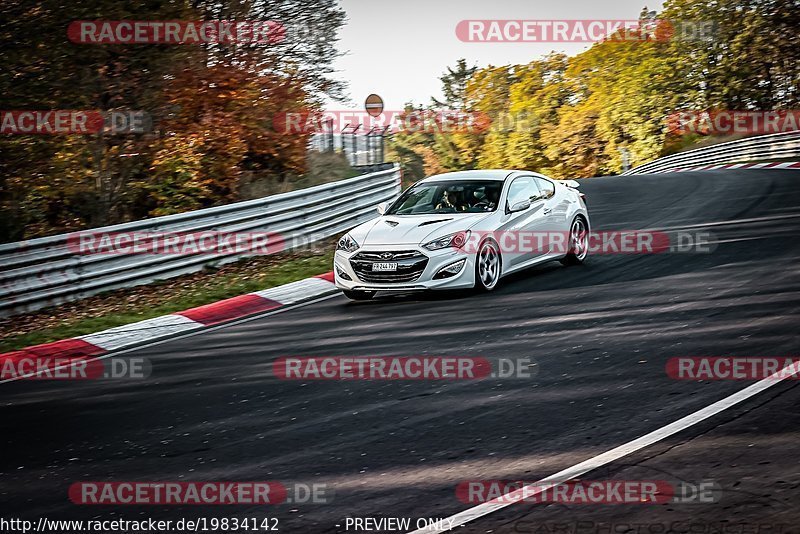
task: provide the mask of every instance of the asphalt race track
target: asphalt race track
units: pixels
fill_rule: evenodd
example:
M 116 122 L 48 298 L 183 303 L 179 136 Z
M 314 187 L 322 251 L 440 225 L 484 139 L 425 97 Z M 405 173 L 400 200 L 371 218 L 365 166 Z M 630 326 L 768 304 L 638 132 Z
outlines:
M 1 384 L 0 515 L 27 518 L 116 518 L 277 517 L 281 533 L 346 533 L 346 517 L 444 518 L 473 506 L 458 501 L 454 490 L 459 481 L 481 479 L 540 479 L 666 425 L 749 385 L 744 381 L 676 381 L 665 376 L 665 361 L 674 356 L 797 356 L 800 327 L 800 172 L 789 170 L 728 170 L 582 180 L 595 230 L 669 229 L 710 230 L 718 243 L 712 252 L 592 256 L 585 266 L 544 265 L 504 280 L 494 293 L 401 296 L 354 304 L 342 296 L 124 354 L 150 358 L 154 370 L 147 381 L 19 382 Z M 719 502 L 651 505 L 512 505 L 460 528 L 456 532 L 587 534 L 693 532 L 699 534 L 727 525 L 737 534 L 800 533 L 800 461 L 800 388 L 790 379 L 684 431 L 590 473 L 583 478 L 713 480 L 721 489 Z M 70 503 L 66 490 L 76 481 L 170 481 L 175 480 L 262 480 L 328 484 L 336 490 L 333 503 L 212 507 L 80 506 Z M 335 356 L 411 355 L 533 359 L 537 376 L 527 379 L 464 381 L 282 381 L 271 377 L 271 362 L 282 356 Z

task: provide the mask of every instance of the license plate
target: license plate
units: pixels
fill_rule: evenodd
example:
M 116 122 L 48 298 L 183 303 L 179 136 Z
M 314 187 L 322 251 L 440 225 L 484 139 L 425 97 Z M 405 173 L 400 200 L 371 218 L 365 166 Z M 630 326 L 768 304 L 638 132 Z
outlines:
M 398 266 L 397 262 L 377 262 L 372 264 L 372 271 L 396 271 Z

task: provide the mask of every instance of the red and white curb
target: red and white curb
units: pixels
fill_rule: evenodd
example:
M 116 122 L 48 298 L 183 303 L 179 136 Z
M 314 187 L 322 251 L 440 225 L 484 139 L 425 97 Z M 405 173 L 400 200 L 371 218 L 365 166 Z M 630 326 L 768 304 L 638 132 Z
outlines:
M 655 174 L 694 171 L 714 170 L 725 169 L 800 169 L 800 162 L 773 162 L 771 163 L 753 163 L 725 164 L 711 165 L 691 167 L 675 168 L 655 172 Z
M 333 272 L 260 291 L 231 298 L 164 316 L 149 319 L 74 338 L 28 347 L 20 350 L 0 354 L 0 359 L 55 357 L 64 358 L 76 358 L 102 355 L 109 352 L 186 332 L 273 310 L 310 299 L 338 292 L 333 282 Z

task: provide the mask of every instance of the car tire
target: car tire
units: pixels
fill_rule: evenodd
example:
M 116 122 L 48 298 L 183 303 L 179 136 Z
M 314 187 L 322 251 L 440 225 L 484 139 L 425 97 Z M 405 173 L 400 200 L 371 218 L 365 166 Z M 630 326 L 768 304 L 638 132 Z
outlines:
M 579 265 L 584 263 L 588 254 L 588 226 L 584 217 L 579 215 L 574 218 L 569 231 L 568 251 L 564 258 L 559 261 L 565 266 L 574 265 Z
M 499 282 L 502 270 L 502 258 L 499 247 L 493 239 L 487 239 L 479 245 L 475 258 L 475 288 L 480 291 L 491 291 L 495 289 Z
M 346 290 L 342 290 L 344 295 L 350 300 L 359 301 L 363 301 L 372 299 L 376 292 L 374 291 L 360 291 Z

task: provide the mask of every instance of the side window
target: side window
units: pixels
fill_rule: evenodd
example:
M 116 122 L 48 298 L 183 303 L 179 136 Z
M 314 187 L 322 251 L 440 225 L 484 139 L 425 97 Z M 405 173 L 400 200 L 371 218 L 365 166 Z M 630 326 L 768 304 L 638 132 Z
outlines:
M 521 201 L 526 200 L 535 195 L 539 192 L 537 187 L 532 177 L 528 176 L 524 176 L 514 179 L 509 188 L 508 197 L 508 204 L 511 205 Z
M 533 179 L 535 179 L 536 183 L 544 196 L 544 198 L 549 198 L 553 196 L 555 192 L 555 187 L 553 183 L 547 180 L 542 178 L 537 177 Z

